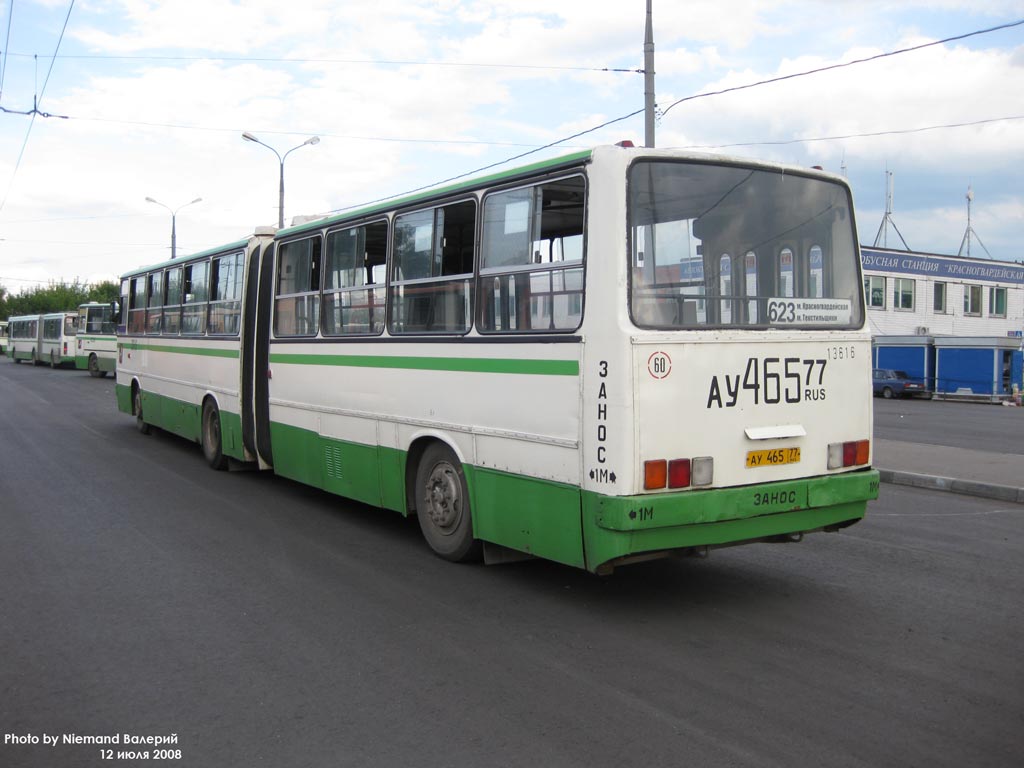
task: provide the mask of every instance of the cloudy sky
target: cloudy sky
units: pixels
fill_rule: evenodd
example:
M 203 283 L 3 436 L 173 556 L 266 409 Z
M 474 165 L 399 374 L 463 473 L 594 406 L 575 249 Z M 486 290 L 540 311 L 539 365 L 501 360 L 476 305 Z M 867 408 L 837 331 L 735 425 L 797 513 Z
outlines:
M 52 280 L 103 280 L 170 256 L 170 213 L 146 197 L 180 209 L 176 218 L 179 256 L 229 242 L 277 219 L 279 162 L 271 150 L 240 138 L 246 130 L 283 153 L 315 135 L 321 142 L 295 150 L 286 160 L 286 219 L 337 210 L 466 174 L 614 121 L 535 155 L 530 160 L 624 139 L 643 142 L 643 115 L 620 119 L 643 108 L 644 0 L 603 3 L 583 0 L 144 0 L 0 0 L 0 283 L 13 292 Z M 690 98 L 1024 21 L 1022 0 L 654 0 L 659 147 L 691 148 L 823 167 L 847 175 L 854 188 L 862 244 L 873 243 L 885 210 L 886 172 L 894 173 L 894 223 L 912 250 L 956 254 L 967 226 L 966 191 L 974 189 L 972 255 L 1024 261 L 1024 24 L 859 64 L 719 95 Z M 888 245 L 901 247 L 892 229 Z

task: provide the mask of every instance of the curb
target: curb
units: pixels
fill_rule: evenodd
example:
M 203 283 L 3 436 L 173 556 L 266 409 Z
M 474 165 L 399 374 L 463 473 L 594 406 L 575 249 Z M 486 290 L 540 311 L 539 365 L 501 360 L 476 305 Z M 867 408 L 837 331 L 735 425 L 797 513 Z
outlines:
M 938 476 L 914 473 L 895 470 L 878 469 L 881 482 L 963 494 L 1013 503 L 1024 503 L 1024 488 Z

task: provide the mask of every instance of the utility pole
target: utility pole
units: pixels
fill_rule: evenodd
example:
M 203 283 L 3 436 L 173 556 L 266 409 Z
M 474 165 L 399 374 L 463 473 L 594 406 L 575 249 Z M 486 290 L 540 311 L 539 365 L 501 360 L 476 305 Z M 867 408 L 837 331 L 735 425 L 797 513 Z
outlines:
M 646 0 L 646 24 L 644 50 L 645 98 L 645 148 L 655 148 L 655 90 L 654 47 L 652 12 L 652 0 Z

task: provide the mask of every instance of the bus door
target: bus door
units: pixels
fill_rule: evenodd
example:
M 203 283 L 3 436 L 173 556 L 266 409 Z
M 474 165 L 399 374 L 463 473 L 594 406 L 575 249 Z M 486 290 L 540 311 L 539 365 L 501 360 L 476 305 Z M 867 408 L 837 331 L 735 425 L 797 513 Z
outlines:
M 269 392 L 269 359 L 274 263 L 276 243 L 272 243 L 263 249 L 259 264 L 258 282 L 253 282 L 256 294 L 256 303 L 254 316 L 255 330 L 251 372 L 253 387 L 252 411 L 254 415 L 255 431 L 255 444 L 259 458 L 270 465 L 274 464 L 271 442 Z

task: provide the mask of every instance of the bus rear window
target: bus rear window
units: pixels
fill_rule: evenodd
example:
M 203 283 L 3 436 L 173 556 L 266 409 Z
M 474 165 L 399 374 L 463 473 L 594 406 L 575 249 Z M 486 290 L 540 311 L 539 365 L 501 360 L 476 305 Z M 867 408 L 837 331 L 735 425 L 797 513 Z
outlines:
M 629 180 L 629 223 L 631 271 L 630 311 L 635 324 L 645 328 L 676 329 L 711 327 L 767 328 L 771 327 L 858 328 L 863 322 L 861 286 L 858 277 L 858 257 L 847 190 L 840 183 L 773 170 L 681 162 L 638 162 L 631 168 Z

